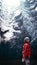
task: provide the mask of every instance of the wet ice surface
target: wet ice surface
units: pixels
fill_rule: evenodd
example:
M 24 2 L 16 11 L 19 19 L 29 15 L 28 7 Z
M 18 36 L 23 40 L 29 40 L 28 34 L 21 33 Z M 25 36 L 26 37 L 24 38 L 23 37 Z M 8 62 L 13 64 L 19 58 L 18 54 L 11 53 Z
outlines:
M 11 33 L 11 34 L 9 34 L 10 35 L 10 39 L 9 40 L 12 38 L 13 38 L 14 35 L 13 32 L 15 32 L 16 33 L 16 31 L 17 31 L 17 33 L 21 33 L 21 30 L 20 29 L 21 29 L 21 23 L 22 23 L 22 26 L 24 26 L 33 39 L 35 36 L 37 37 L 37 1 L 36 0 L 31 0 L 30 2 L 29 0 L 25 1 L 24 2 L 22 1 L 22 6 L 20 5 L 20 8 L 18 10 L 15 11 L 14 10 L 12 11 L 12 9 L 11 8 L 9 8 L 10 10 L 9 10 L 6 8 L 7 7 L 7 4 L 4 4 L 4 1 L 2 1 L 2 11 L 1 11 L 1 19 L 3 19 L 1 23 L 1 29 L 2 31 L 8 30 L 9 29 L 9 32 L 6 33 L 5 35 L 7 36 L 8 34 L 7 33 Z M 4 5 L 6 5 L 5 7 Z M 18 22 L 21 22 L 21 23 Z M 19 25 L 20 25 L 20 28 Z M 17 30 L 14 29 L 17 29 Z M 21 10 L 21 9 L 23 9 Z M 23 17 L 25 17 L 23 18 Z M 11 6 L 12 7 L 12 6 Z M 12 18 L 12 19 L 11 19 Z M 19 30 L 18 30 L 19 29 Z M 19 32 L 18 32 L 19 31 Z
M 21 1 L 20 5 L 16 8 L 12 8 L 12 5 L 7 7 L 6 3 L 5 5 L 6 5 L 5 7 L 3 1 L 1 1 L 2 5 L 1 8 L 2 6 L 1 11 L 1 18 L 0 16 L 1 22 L 1 31 L 4 32 L 7 30 L 9 30 L 9 31 L 3 34 L 2 33 L 2 37 L 6 37 L 2 39 L 4 40 L 2 41 L 8 42 L 9 42 L 9 43 L 11 47 L 9 48 L 14 48 L 14 52 L 15 50 L 17 53 L 19 55 L 21 51 L 20 50 L 21 49 L 24 37 L 27 36 L 31 37 L 32 41 L 36 36 L 37 38 L 37 0 L 28 0 L 24 1 L 20 0 Z M 19 51 L 19 53 L 17 52 Z M 7 2 L 7 4 L 8 4 L 8 3 Z M 18 50 L 16 50 L 16 49 L 17 49 Z

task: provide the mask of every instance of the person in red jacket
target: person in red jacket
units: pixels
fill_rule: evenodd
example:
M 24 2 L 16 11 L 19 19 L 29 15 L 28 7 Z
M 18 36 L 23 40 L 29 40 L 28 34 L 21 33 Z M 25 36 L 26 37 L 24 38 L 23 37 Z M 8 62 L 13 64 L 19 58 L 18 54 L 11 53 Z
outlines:
M 29 58 L 30 60 L 31 49 L 30 51 L 30 46 L 29 37 L 25 37 L 24 40 L 24 42 L 22 50 L 22 62 L 24 62 L 25 60 L 26 65 L 28 65 L 29 61 L 30 62 Z M 29 65 L 30 65 L 30 64 L 29 63 Z

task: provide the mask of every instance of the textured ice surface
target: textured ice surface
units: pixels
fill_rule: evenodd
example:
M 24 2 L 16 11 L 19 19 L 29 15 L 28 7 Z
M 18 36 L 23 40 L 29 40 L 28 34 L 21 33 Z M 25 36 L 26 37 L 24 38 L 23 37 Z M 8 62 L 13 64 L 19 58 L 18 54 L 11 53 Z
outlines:
M 7 5 L 8 5 L 8 2 L 6 0 L 7 4 L 6 3 L 4 3 L 5 1 L 1 1 L 2 4 L 1 6 L 2 8 L 1 8 L 1 20 L 2 22 L 1 22 L 1 29 L 2 31 L 9 30 L 10 31 L 4 34 L 6 38 L 8 34 L 7 33 L 9 33 L 9 37 L 11 39 L 14 36 L 14 32 L 17 34 L 17 33 L 21 33 L 23 31 L 21 30 L 21 26 L 24 26 L 25 29 L 28 31 L 29 34 L 33 39 L 36 35 L 35 34 L 37 34 L 37 1 L 36 0 L 24 0 L 24 1 L 20 0 L 21 3 L 20 3 L 21 5 L 20 5 L 20 8 L 18 9 L 19 6 L 16 8 L 15 11 L 13 10 L 14 8 L 13 9 L 11 8 L 12 7 L 12 5 L 9 7 L 10 10 L 8 10 Z M 21 22 L 20 24 L 19 22 Z M 21 25 L 21 24 L 23 24 Z M 18 32 L 16 33 L 16 32 Z M 5 5 L 6 5 L 6 6 Z M 20 27 L 19 27 L 20 26 Z M 8 39 L 7 40 L 8 40 Z

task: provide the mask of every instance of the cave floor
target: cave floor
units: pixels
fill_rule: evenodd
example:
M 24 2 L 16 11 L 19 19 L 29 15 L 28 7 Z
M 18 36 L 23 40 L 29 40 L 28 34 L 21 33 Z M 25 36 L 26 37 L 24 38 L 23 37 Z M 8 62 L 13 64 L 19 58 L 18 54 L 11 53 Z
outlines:
M 6 64 L 11 65 L 26 65 L 20 61 L 22 60 L 0 60 L 0 65 L 5 65 L 3 64 L 8 65 Z M 37 60 L 34 59 L 33 61 L 32 59 L 30 65 L 37 65 Z

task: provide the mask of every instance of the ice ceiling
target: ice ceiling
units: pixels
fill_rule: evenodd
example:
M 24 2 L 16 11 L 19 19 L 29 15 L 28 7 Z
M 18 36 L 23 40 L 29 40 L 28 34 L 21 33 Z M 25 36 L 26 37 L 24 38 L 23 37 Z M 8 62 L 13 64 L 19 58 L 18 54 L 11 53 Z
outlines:
M 7 10 L 8 14 L 10 14 L 12 8 L 12 11 L 16 9 L 14 8 L 16 8 L 20 5 L 20 1 L 18 0 L 2 0 L 2 4 L 3 8 Z
M 6 37 L 6 40 L 10 40 L 10 39 L 13 35 L 13 31 L 16 31 L 13 29 L 13 21 L 12 20 L 14 19 L 11 19 L 15 17 L 11 15 L 14 15 L 14 10 L 15 12 L 17 8 L 20 4 L 20 1 L 18 0 L 2 0 L 2 9 L 1 14 L 2 16 L 1 21 L 2 19 L 1 25 L 1 29 L 4 33 L 4 31 L 10 29 L 8 30 L 10 31 L 3 35 Z M 17 14 L 18 16 L 19 11 Z M 11 24 L 8 23 L 12 22 Z M 17 24 L 16 23 L 16 25 L 17 25 Z
M 3 35 L 4 37 L 5 35 L 5 41 L 7 41 L 11 39 L 12 38 L 17 38 L 15 37 L 19 38 L 19 36 L 22 32 L 22 29 L 23 25 L 25 29 L 26 27 L 26 29 L 31 36 L 34 37 L 35 37 L 35 34 L 37 34 L 37 0 L 2 0 L 1 3 L 2 3 L 1 8 L 1 18 L 0 16 L 1 22 L 1 31 L 5 32 L 6 30 L 10 30 L 8 32 Z M 23 22 L 22 26 L 21 24 Z M 21 20 L 21 23 L 18 22 L 20 22 Z M 17 29 L 17 30 L 16 31 L 16 29 Z M 20 25 L 21 25 L 21 26 L 20 26 Z

